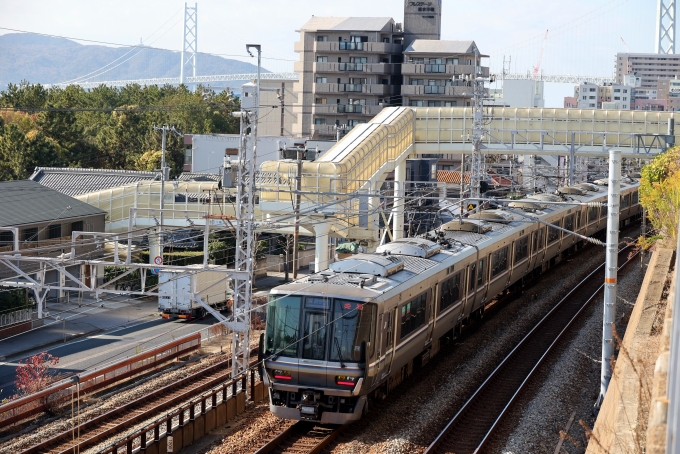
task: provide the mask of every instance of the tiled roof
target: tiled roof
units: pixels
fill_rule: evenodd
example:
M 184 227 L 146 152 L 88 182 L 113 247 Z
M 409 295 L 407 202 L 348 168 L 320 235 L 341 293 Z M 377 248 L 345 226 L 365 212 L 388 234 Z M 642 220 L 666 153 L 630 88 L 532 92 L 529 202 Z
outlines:
M 301 27 L 300 31 L 309 31 L 313 32 L 318 31 L 391 31 L 392 27 L 393 19 L 388 17 L 319 17 L 313 16 L 310 20 Z
M 208 173 L 184 172 L 177 177 L 177 181 L 186 181 L 209 182 L 215 182 L 220 180 L 220 175 L 216 174 Z
M 65 219 L 76 218 L 107 213 L 102 210 L 57 191 L 30 180 L 16 180 L 14 181 L 1 181 L 0 186 L 0 226 L 20 226 L 52 221 L 56 219 Z
M 67 195 L 74 196 L 121 186 L 132 183 L 160 179 L 160 172 L 155 172 L 120 170 L 98 169 L 64 168 L 37 167 L 29 179 Z

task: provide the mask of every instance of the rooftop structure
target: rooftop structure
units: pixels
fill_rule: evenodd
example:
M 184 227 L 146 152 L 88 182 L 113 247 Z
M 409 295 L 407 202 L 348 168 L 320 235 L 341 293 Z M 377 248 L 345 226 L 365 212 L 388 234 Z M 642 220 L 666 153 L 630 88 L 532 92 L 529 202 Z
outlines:
M 92 192 L 121 186 L 127 184 L 143 181 L 160 180 L 160 172 L 135 171 L 123 170 L 69 168 L 37 167 L 29 179 L 66 195 L 75 196 Z
M 615 67 L 616 77 L 616 82 L 623 83 L 626 75 L 633 74 L 640 78 L 640 83 L 642 88 L 656 88 L 657 80 L 671 79 L 680 74 L 680 54 L 629 53 L 618 53 L 616 59 Z
M 441 14 L 442 0 L 430 1 L 413 1 L 405 0 L 404 7 L 404 46 L 408 46 L 417 39 L 432 40 L 439 40 L 441 37 Z

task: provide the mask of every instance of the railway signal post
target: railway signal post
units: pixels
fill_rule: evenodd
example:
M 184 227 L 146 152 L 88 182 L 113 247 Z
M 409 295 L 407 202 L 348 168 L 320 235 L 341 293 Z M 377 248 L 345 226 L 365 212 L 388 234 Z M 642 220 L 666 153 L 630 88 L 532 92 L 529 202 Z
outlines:
M 609 172 L 607 221 L 605 278 L 604 289 L 604 304 L 601 371 L 601 391 L 595 406 L 598 410 L 602 403 L 612 376 L 612 369 L 611 360 L 615 350 L 613 330 L 615 324 L 616 310 L 617 284 L 619 229 L 620 193 L 621 173 L 621 150 L 611 149 L 609 159 Z

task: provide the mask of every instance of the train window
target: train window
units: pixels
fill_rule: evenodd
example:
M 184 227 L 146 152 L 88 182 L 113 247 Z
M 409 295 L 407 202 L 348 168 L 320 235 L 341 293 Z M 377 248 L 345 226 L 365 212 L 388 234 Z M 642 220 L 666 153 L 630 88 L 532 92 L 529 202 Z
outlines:
M 632 193 L 632 197 L 631 206 L 633 206 L 639 204 L 639 196 L 638 191 L 636 191 Z
M 577 229 L 581 226 L 582 213 L 583 212 L 579 211 L 575 213 L 576 218 L 574 227 Z
M 630 196 L 627 194 L 621 196 L 621 200 L 620 204 L 621 204 L 620 208 L 623 209 L 628 208 L 629 204 Z
M 601 214 L 602 218 L 606 218 L 608 213 L 608 206 L 607 204 L 603 204 L 601 207 Z
M 491 266 L 491 272 L 492 270 L 491 278 L 495 277 L 507 270 L 508 266 L 508 246 L 492 253 Z
M 587 220 L 589 224 L 597 221 L 598 219 L 598 208 L 596 207 L 592 207 L 592 206 L 588 208 Z
M 470 266 L 470 270 L 467 279 L 467 283 L 468 293 L 470 293 L 474 292 L 475 288 L 475 277 L 476 265 L 477 264 L 473 263 Z
M 353 301 L 336 299 L 334 303 L 334 308 L 332 324 L 332 333 L 330 349 L 330 361 L 361 361 L 361 343 L 366 342 L 366 357 L 371 358 L 374 349 L 373 336 L 373 327 L 375 316 L 375 305 Z
M 427 294 L 422 294 L 420 296 L 405 304 L 401 308 L 401 331 L 400 338 L 401 340 L 420 327 L 425 323 L 425 314 L 427 302 Z
M 484 264 L 485 260 L 481 259 L 479 262 L 477 272 L 477 288 L 480 289 L 484 282 Z
M 461 274 L 460 272 L 443 282 L 441 286 L 441 294 L 439 311 L 441 312 L 452 305 L 459 300 L 460 296 Z
M 529 237 L 530 236 L 526 235 L 515 242 L 515 249 L 514 262 L 515 264 L 527 258 L 529 253 L 528 249 L 529 243 Z
M 548 227 L 548 244 L 550 244 L 560 239 L 560 230 L 554 227 Z M 559 221 L 558 221 L 553 224 L 559 226 Z
M 539 228 L 539 229 L 533 232 L 533 252 L 535 253 L 544 247 L 544 230 L 543 228 Z
M 570 231 L 574 231 L 574 215 L 572 214 L 573 215 L 569 215 L 564 218 L 564 227 L 565 229 Z
M 297 346 L 299 329 L 301 302 L 301 298 L 292 296 L 271 295 L 269 301 L 266 331 L 266 343 L 267 351 L 281 356 L 293 357 L 297 357 Z

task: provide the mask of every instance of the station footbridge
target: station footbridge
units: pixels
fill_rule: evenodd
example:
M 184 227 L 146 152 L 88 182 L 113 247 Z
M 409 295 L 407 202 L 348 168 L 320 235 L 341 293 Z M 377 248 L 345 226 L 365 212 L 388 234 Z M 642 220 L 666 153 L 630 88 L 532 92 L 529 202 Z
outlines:
M 258 231 L 284 233 L 293 232 L 295 195 L 300 194 L 299 222 L 301 235 L 316 237 L 315 270 L 325 269 L 329 261 L 328 241 L 330 237 L 367 240 L 371 245 L 380 242 L 380 220 L 391 227 L 390 237 L 395 239 L 403 236 L 403 213 L 407 158 L 423 155 L 466 155 L 472 152 L 472 108 L 431 108 L 387 107 L 367 123 L 357 125 L 347 135 L 315 161 L 303 161 L 301 176 L 301 191 L 296 192 L 297 162 L 293 160 L 268 161 L 260 164 L 256 183 L 259 191 L 256 213 Z M 580 158 L 606 158 L 611 148 L 622 149 L 624 157 L 645 161 L 673 145 L 676 140 L 673 124 L 678 115 L 670 112 L 528 108 L 489 108 L 486 113 L 483 153 L 546 156 L 568 156 L 570 164 Z M 213 182 L 166 181 L 165 186 L 165 208 L 176 212 L 164 215 L 164 225 L 177 227 L 200 226 L 208 222 L 219 227 L 230 228 L 235 211 L 236 189 L 220 188 Z M 126 232 L 130 225 L 137 228 L 158 226 L 161 182 L 136 183 L 81 195 L 76 198 L 107 211 L 107 232 Z M 385 207 L 385 187 L 389 187 L 391 215 L 388 220 Z M 440 197 L 446 197 L 444 184 Z

